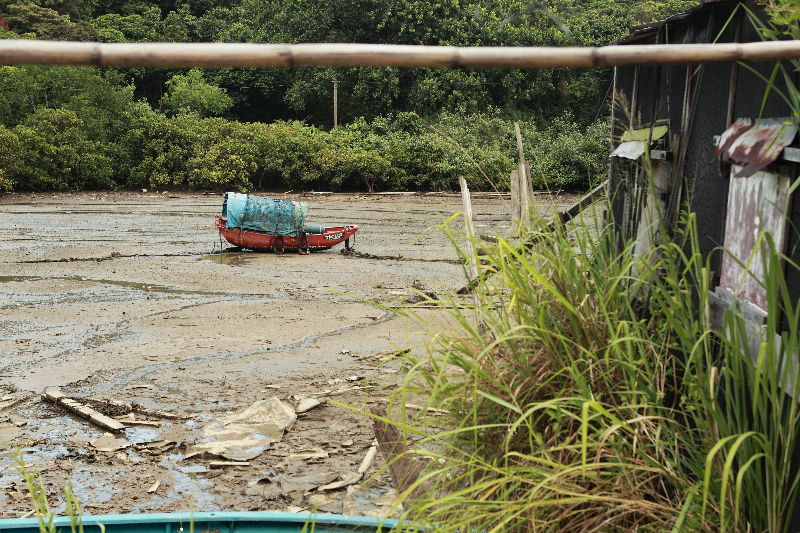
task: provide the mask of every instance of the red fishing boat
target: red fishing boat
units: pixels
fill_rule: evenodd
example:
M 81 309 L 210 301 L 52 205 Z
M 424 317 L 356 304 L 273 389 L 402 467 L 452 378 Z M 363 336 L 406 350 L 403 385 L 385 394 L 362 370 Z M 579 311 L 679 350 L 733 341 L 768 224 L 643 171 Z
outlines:
M 233 245 L 258 251 L 275 251 L 280 253 L 286 249 L 296 250 L 299 242 L 300 251 L 311 250 L 328 249 L 335 245 L 344 242 L 346 247 L 350 247 L 350 238 L 359 229 L 358 225 L 323 227 L 324 231 L 320 233 L 313 233 L 305 232 L 297 237 L 267 234 L 262 232 L 237 228 L 226 228 L 226 219 L 216 216 L 216 226 L 224 238 Z
M 302 252 L 308 252 L 312 250 L 328 249 L 343 242 L 350 249 L 351 239 L 359 228 L 359 225 L 330 226 L 305 224 L 307 209 L 307 203 L 234 193 L 226 193 L 223 202 L 222 216 L 215 216 L 215 224 L 221 235 L 231 244 L 258 251 L 270 251 L 281 253 L 286 250 L 296 250 Z

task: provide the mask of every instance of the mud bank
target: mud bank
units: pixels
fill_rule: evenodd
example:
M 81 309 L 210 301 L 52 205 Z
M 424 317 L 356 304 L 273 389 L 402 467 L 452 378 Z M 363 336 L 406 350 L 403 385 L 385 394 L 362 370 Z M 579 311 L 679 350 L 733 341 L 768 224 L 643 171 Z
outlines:
M 138 512 L 188 512 L 191 496 L 196 510 L 286 510 L 289 506 L 355 514 L 388 512 L 392 500 L 388 476 L 382 475 L 360 488 L 335 490 L 315 498 L 310 484 L 358 468 L 373 439 L 371 423 L 356 412 L 326 403 L 302 415 L 281 440 L 243 466 L 212 467 L 209 457 L 184 458 L 189 447 L 202 439 L 202 428 L 217 416 L 241 410 L 261 399 L 278 397 L 294 404 L 303 397 L 330 398 L 360 408 L 385 402 L 401 375 L 398 365 L 378 365 L 372 355 L 386 350 L 416 348 L 423 337 L 385 306 L 399 306 L 407 288 L 418 282 L 437 291 L 457 289 L 466 281 L 454 247 L 439 230 L 431 229 L 461 210 L 459 197 L 395 197 L 346 195 L 309 198 L 309 224 L 360 224 L 353 255 L 341 254 L 339 248 L 307 255 L 250 253 L 222 244 L 212 222 L 221 205 L 221 195 L 104 193 L 4 195 L 0 200 L 4 213 L 0 232 L 0 406 L 31 397 L 0 412 L 0 517 L 22 516 L 32 508 L 11 456 L 19 449 L 29 470 L 40 472 L 54 511 L 64 511 L 62 486 L 67 475 L 82 506 L 91 514 Z M 91 445 L 104 431 L 56 406 L 39 400 L 39 392 L 57 386 L 64 394 L 77 399 L 106 398 L 173 415 L 170 419 L 137 414 L 139 420 L 158 421 L 159 426 L 131 426 L 118 437 L 133 446 L 104 452 Z M 473 200 L 475 214 L 498 215 L 506 211 L 501 200 Z M 508 222 L 477 222 L 479 232 L 504 232 Z M 311 448 L 322 451 L 317 457 L 297 458 L 296 452 Z M 157 449 L 140 445 L 154 440 L 176 443 Z M 379 456 L 367 473 L 374 474 L 383 464 Z

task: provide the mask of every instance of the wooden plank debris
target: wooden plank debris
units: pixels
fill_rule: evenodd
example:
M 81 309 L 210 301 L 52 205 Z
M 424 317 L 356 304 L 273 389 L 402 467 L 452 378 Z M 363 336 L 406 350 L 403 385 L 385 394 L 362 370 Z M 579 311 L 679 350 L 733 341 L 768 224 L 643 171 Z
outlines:
M 112 432 L 120 432 L 126 427 L 121 423 L 100 413 L 91 408 L 69 398 L 59 391 L 46 391 L 42 394 L 42 398 L 47 401 L 61 406 L 73 413 L 92 422 L 97 425 Z
M 134 413 L 132 412 L 126 415 L 114 417 L 117 420 L 128 426 L 160 427 L 162 423 L 155 421 L 137 420 Z
M 210 468 L 236 467 L 247 467 L 251 466 L 250 462 L 232 461 L 212 461 L 208 463 Z
M 360 466 L 359 465 L 358 473 L 365 474 L 369 469 L 374 459 L 377 454 L 378 448 L 378 444 L 377 439 L 374 439 L 371 446 L 368 451 Z
M 356 386 L 354 387 L 346 387 L 335 390 L 325 390 L 318 392 L 311 393 L 311 395 L 318 396 L 333 396 L 349 392 L 367 389 L 363 386 Z
M 1 412 L 16 406 L 26 401 L 34 395 L 26 395 L 19 398 L 13 399 L 15 398 L 10 398 L 4 401 L 0 402 L 0 412 Z
M 486 222 L 505 221 L 509 221 L 513 220 L 512 215 L 473 215 L 473 221 L 478 222 Z
M 317 492 L 335 490 L 349 486 L 359 482 L 363 477 L 363 472 L 346 472 L 340 476 L 340 480 L 317 488 Z
M 449 414 L 449 411 L 441 409 L 430 407 L 426 407 L 410 403 L 405 404 L 406 409 L 418 410 L 436 414 L 438 415 Z
M 151 494 L 156 492 L 160 486 L 161 482 L 162 481 L 158 480 L 149 488 L 147 489 L 147 493 Z
M 599 198 L 606 194 L 606 189 L 608 184 L 608 180 L 606 180 L 586 194 L 577 202 L 565 210 L 562 215 L 562 219 L 565 223 L 576 217 L 579 213 L 594 203 Z
M 145 416 L 149 416 L 155 418 L 171 419 L 173 420 L 187 418 L 187 415 L 170 413 L 161 410 L 146 408 L 137 404 L 121 402 L 120 401 L 97 397 L 87 397 L 86 399 L 91 401 L 100 402 L 122 409 L 127 413 L 134 412 Z

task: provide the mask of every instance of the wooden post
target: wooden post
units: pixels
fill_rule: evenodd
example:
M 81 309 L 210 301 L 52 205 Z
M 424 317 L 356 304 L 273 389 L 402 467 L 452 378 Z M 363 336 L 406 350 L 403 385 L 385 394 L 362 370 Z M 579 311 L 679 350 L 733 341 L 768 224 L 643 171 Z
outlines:
M 476 260 L 476 256 L 472 241 L 475 236 L 472 219 L 473 221 L 471 202 L 469 191 L 465 179 L 461 175 L 460 180 L 462 203 L 466 229 L 468 240 L 467 244 L 468 266 L 467 270 L 470 281 L 476 277 L 478 272 Z
M 527 227 L 530 222 L 530 210 L 532 194 L 532 189 L 529 176 L 529 167 L 525 159 L 520 127 L 519 122 L 515 121 L 514 125 L 518 151 L 519 161 L 517 172 L 518 178 L 517 194 L 519 199 L 520 213 L 519 223 Z
M 637 65 L 634 70 L 634 77 L 631 101 L 630 105 L 629 127 L 632 131 L 638 123 L 637 117 L 638 105 L 639 80 L 640 78 L 640 66 Z
M 511 216 L 513 221 L 520 225 L 520 199 L 518 170 L 516 169 L 511 171 L 510 176 L 511 207 Z
M 739 63 L 737 62 L 733 62 L 729 87 L 729 95 L 726 119 L 726 129 L 733 123 L 738 79 Z M 735 43 L 741 43 L 744 16 L 744 14 L 740 11 L 738 17 L 735 35 Z
M 334 80 L 333 107 L 334 130 L 338 130 L 338 80 Z
M 520 209 L 520 224 L 526 227 L 530 226 L 530 198 L 528 193 L 529 185 L 529 181 L 527 178 L 526 163 L 524 160 L 519 163 L 517 172 L 518 176 L 518 189 Z
M 521 134 L 520 126 L 518 121 L 515 121 L 514 125 L 518 151 L 519 161 L 523 163 L 525 159 L 524 157 L 524 153 L 522 141 Z
M 531 173 L 530 164 L 526 159 L 525 164 L 526 188 L 529 206 L 533 206 L 535 204 L 534 200 L 534 196 L 532 184 L 532 180 Z

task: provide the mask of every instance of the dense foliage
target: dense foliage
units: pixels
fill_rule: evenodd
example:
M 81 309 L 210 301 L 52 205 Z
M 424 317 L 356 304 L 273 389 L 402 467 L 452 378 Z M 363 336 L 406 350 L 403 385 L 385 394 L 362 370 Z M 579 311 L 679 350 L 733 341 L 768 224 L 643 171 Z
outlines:
M 0 67 L 0 133 L 12 149 L 0 157 L 0 188 L 32 189 L 141 186 L 354 188 L 451 188 L 463 173 L 479 188 L 492 187 L 475 165 L 479 165 L 491 180 L 501 185 L 514 165 L 513 120 L 521 118 L 537 187 L 586 187 L 604 174 L 610 69 L 468 70 L 372 68 L 225 69 L 106 68 L 98 70 L 72 68 Z M 487 3 L 350 0 L 158 0 L 0 0 L 0 38 L 87 40 L 109 42 L 203 41 L 238 42 L 354 42 L 478 46 L 603 45 L 627 33 L 629 24 L 659 18 L 693 4 L 694 0 L 563 0 L 547 7 L 518 0 L 497 0 Z M 332 132 L 333 81 L 338 80 L 339 120 L 346 126 Z M 52 166 L 63 157 L 62 168 Z
M 172 116 L 152 110 L 146 103 L 134 101 L 130 86 L 114 86 L 96 72 L 79 68 L 3 67 L 0 71 L 0 88 L 22 83 L 36 84 L 51 71 L 69 79 L 83 80 L 86 90 L 66 91 L 55 88 L 35 92 L 20 91 L 2 112 L 0 133 L 5 149 L 0 157 L 5 182 L 23 190 L 117 187 L 273 189 L 447 189 L 455 185 L 463 174 L 475 189 L 491 188 L 483 173 L 498 187 L 507 186 L 508 171 L 516 165 L 516 144 L 510 122 L 498 112 L 462 116 L 440 111 L 429 124 L 414 113 L 399 113 L 386 118 L 358 119 L 331 132 L 295 121 L 242 123 L 217 117 L 201 117 L 200 112 L 225 103 L 225 94 L 210 92 L 205 99 L 199 91 L 187 91 L 192 98 L 167 94 L 162 100 Z M 601 122 L 586 130 L 568 116 L 543 127 L 523 121 L 524 141 L 537 187 L 576 185 L 602 173 L 607 159 L 608 122 Z M 45 97 L 55 109 L 35 104 Z

